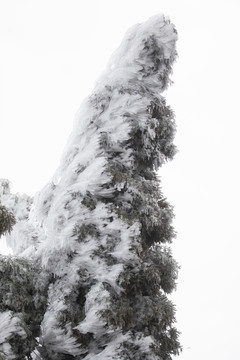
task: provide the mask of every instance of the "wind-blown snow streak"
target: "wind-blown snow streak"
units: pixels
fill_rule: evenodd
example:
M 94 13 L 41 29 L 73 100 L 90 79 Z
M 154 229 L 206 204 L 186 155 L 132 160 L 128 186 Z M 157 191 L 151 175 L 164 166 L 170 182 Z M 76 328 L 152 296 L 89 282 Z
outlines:
M 0 339 L 0 355 L 1 357 L 1 352 L 5 354 L 7 357 L 7 359 L 15 359 L 15 357 L 13 353 L 12 352 L 11 347 L 8 341 L 13 334 L 15 334 L 25 339 L 26 335 L 26 334 L 22 327 L 20 325 L 20 320 L 18 317 L 14 317 L 11 311 L 0 312 L 0 322 L 1 326 Z

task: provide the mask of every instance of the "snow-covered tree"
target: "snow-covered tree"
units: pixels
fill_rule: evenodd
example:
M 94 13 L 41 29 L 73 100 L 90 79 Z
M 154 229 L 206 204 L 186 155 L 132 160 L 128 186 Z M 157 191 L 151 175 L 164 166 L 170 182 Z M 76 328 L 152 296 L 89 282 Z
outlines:
M 130 29 L 120 47 L 113 56 L 105 73 L 99 80 L 91 96 L 85 100 L 76 116 L 74 127 L 55 177 L 35 198 L 32 209 L 22 228 L 15 232 L 14 241 L 8 243 L 15 247 L 15 255 L 27 262 L 33 279 L 41 272 L 43 279 L 40 286 L 32 279 L 33 289 L 26 291 L 34 294 L 31 307 L 32 315 L 37 309 L 34 298 L 39 298 L 39 289 L 48 287 L 48 295 L 42 297 L 40 314 L 34 324 L 36 331 L 31 333 L 33 346 L 28 346 L 28 358 L 50 359 L 119 360 L 169 360 L 181 350 L 175 325 L 175 308 L 167 296 L 175 287 L 178 267 L 168 247 L 175 235 L 172 225 L 173 212 L 171 207 L 163 196 L 157 171 L 166 161 L 172 159 L 176 151 L 173 141 L 175 130 L 174 114 L 161 94 L 168 87 L 173 62 L 176 58 L 176 47 L 177 34 L 173 25 L 162 14 Z M 28 338 L 15 315 L 4 308 L 2 315 L 12 331 L 7 332 L 16 335 L 23 341 Z M 7 334 L 4 345 L 9 353 L 16 354 L 16 340 L 10 340 Z M 26 328 L 31 330 L 32 322 L 24 319 Z M 23 309 L 22 317 L 28 312 Z
M 0 346 L 0 360 L 19 359 L 32 359 L 31 354 L 38 344 L 38 338 L 40 334 L 40 325 L 44 315 L 47 303 L 47 296 L 48 286 L 50 281 L 49 274 L 36 267 L 27 260 L 22 258 L 13 258 L 4 256 L 0 256 Z
M 25 194 L 12 194 L 10 181 L 6 179 L 0 179 L 0 227 L 8 226 L 10 228 L 3 232 L 0 229 L 0 235 L 5 234 L 8 245 L 13 249 L 14 254 L 21 252 L 25 248 L 29 246 L 26 242 L 27 237 L 23 236 L 21 241 L 18 241 L 19 233 L 25 232 L 28 225 L 28 219 L 33 199 L 29 196 Z M 11 231 L 11 236 L 8 235 Z

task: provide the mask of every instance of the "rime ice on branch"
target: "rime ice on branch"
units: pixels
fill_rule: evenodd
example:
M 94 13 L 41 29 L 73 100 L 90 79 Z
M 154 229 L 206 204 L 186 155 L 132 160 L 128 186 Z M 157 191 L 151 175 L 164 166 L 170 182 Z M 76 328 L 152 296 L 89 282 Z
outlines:
M 173 113 L 161 94 L 168 86 L 173 63 L 176 58 L 176 47 L 177 34 L 173 25 L 162 14 L 130 29 L 120 47 L 113 56 L 106 72 L 100 79 L 91 96 L 85 100 L 76 117 L 74 127 L 55 177 L 36 197 L 23 243 L 30 244 L 20 254 L 40 264 L 45 271 L 54 274 L 54 281 L 49 285 L 48 304 L 41 326 L 40 344 L 38 351 L 41 359 L 83 359 L 87 360 L 126 359 L 157 359 L 168 360 L 180 350 L 177 331 L 174 326 L 175 312 L 173 304 L 166 297 L 174 288 L 177 275 L 177 265 L 171 255 L 169 246 L 175 234 L 172 225 L 173 211 L 161 192 L 157 171 L 164 162 L 174 157 L 175 149 L 173 142 L 175 126 Z M 33 247 L 33 231 L 35 240 Z
M 28 219 L 33 199 L 25 194 L 21 195 L 17 193 L 18 194 L 12 194 L 10 190 L 11 190 L 11 185 L 8 179 L 0 179 L 0 236 L 5 235 L 7 239 L 8 244 L 12 249 L 14 254 L 18 254 L 31 244 L 25 242 L 28 237 L 24 235 L 28 226 L 29 226 Z M 8 235 L 11 231 L 11 236 Z M 22 233 L 23 236 L 19 235 Z

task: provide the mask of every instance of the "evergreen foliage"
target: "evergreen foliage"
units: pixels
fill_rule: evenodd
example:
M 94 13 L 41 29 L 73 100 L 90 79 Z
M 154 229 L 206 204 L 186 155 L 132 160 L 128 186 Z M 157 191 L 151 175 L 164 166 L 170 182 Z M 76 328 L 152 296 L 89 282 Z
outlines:
M 0 349 L 14 358 L 22 359 L 26 356 L 30 359 L 55 360 L 75 359 L 80 360 L 169 360 L 181 350 L 175 325 L 175 307 L 167 296 L 176 286 L 178 267 L 171 254 L 170 244 L 176 235 L 172 226 L 173 208 L 163 196 L 157 171 L 167 161 L 172 159 L 176 151 L 173 141 L 175 133 L 174 114 L 161 94 L 168 86 L 173 63 L 176 58 L 175 46 L 177 35 L 175 28 L 162 14 L 142 24 L 138 24 L 131 29 L 111 60 L 107 71 L 99 81 L 93 93 L 82 105 L 56 175 L 35 197 L 32 211 L 23 219 L 20 227 L 16 225 L 9 242 L 15 249 L 16 258 L 8 260 L 2 259 L 3 275 L 1 286 L 5 295 L 1 295 L 1 313 L 11 330 L 0 338 Z M 30 201 L 25 199 L 23 208 L 27 208 Z M 21 294 L 17 297 L 17 288 L 21 286 Z M 10 196 L 9 192 L 5 197 L 6 203 Z
M 25 259 L 21 258 L 15 258 L 0 256 L 0 321 L 1 325 L 0 340 L 0 352 L 1 356 L 6 356 L 6 359 L 32 359 L 31 354 L 38 344 L 37 340 L 40 334 L 40 326 L 45 310 L 47 302 L 47 295 L 48 285 L 50 281 L 49 275 L 38 268 Z
M 0 205 L 0 236 L 1 236 L 7 233 L 10 233 L 12 229 L 16 222 L 15 219 L 14 215 L 4 206 L 2 205 Z

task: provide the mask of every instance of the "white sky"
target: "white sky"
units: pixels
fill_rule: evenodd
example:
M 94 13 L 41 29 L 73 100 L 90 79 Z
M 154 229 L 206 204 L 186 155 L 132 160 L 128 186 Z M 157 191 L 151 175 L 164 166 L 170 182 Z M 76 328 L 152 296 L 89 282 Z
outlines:
M 239 284 L 239 235 L 240 231 L 239 212 L 240 197 L 239 190 L 240 179 L 239 170 L 239 93 L 237 89 L 240 83 L 239 22 L 238 1 L 195 0 L 156 0 L 139 1 L 123 0 L 119 1 L 109 0 L 0 0 L 0 177 L 11 179 L 14 192 L 24 192 L 32 195 L 47 183 L 57 167 L 62 151 L 72 127 L 73 118 L 83 98 L 90 93 L 94 83 L 103 70 L 111 54 L 119 44 L 126 30 L 135 23 L 144 21 L 150 16 L 162 12 L 170 16 L 179 33 L 178 51 L 179 59 L 174 68 L 174 85 L 166 94 L 167 101 L 175 111 L 178 128 L 176 140 L 179 152 L 174 161 L 161 170 L 164 191 L 168 199 L 175 207 L 176 218 L 175 225 L 178 235 L 174 245 L 174 253 L 181 266 L 177 291 L 173 298 L 177 308 L 178 328 L 182 332 L 181 339 L 184 351 L 178 360 L 236 360 L 240 358 L 239 328 L 240 317 L 239 310 L 240 297 Z M 0 244 L 0 248 L 4 251 L 4 246 Z

